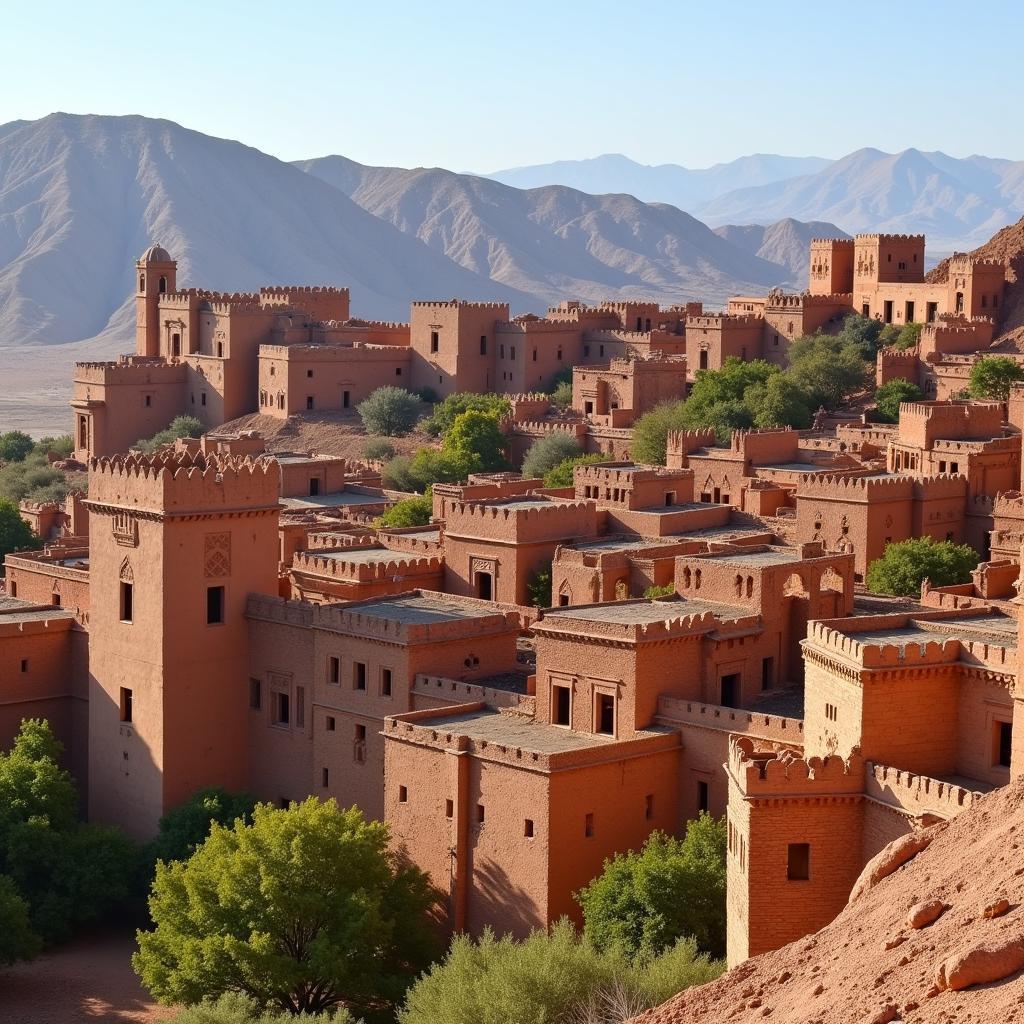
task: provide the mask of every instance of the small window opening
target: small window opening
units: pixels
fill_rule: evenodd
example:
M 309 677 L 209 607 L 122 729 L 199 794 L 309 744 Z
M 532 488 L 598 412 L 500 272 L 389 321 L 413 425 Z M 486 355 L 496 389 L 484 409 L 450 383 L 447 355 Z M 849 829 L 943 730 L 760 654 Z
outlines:
M 788 845 L 788 853 L 787 876 L 788 880 L 809 880 L 809 861 L 810 845 L 806 843 L 793 843 Z
M 366 663 L 356 662 L 353 665 L 353 686 L 356 691 L 366 691 Z
M 207 588 L 207 624 L 220 624 L 224 622 L 224 606 L 225 588 L 222 586 L 213 586 Z
M 120 620 L 129 623 L 133 622 L 133 583 L 121 582 L 120 587 Z
M 330 656 L 328 659 L 328 682 L 332 684 L 336 684 L 340 683 L 340 657 Z
M 593 813 L 587 813 L 585 816 L 585 837 L 589 838 L 594 836 L 595 832 L 594 827 L 594 817 Z
M 381 695 L 385 697 L 392 697 L 392 670 L 388 668 L 381 669 Z
M 408 802 L 408 791 L 406 786 L 400 784 L 399 789 L 399 794 L 398 798 L 400 803 L 404 803 Z
M 554 695 L 554 724 L 568 726 L 571 724 L 570 716 L 571 706 L 571 692 L 569 686 L 557 685 L 553 687 Z
M 452 799 L 446 799 L 445 804 L 445 816 L 449 819 L 453 818 L 454 814 L 454 805 Z
M 126 723 L 131 723 L 133 720 L 133 692 L 130 688 L 120 687 L 119 714 L 120 721 Z
M 249 683 L 249 705 L 251 710 L 260 710 L 262 703 L 262 686 L 260 678 L 250 678 Z
M 528 838 L 534 838 L 534 821 L 531 819 L 525 819 L 524 824 L 524 836 Z

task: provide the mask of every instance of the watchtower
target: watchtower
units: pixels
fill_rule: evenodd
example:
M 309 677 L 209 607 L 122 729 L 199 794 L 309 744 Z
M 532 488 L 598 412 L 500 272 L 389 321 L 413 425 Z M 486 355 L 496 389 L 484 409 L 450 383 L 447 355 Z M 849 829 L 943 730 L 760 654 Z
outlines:
M 825 295 L 848 294 L 853 291 L 854 243 L 852 239 L 814 238 L 810 244 L 809 292 L 814 295 Z
M 279 469 L 274 461 L 177 452 L 168 456 L 123 456 L 91 460 L 89 481 L 91 597 L 89 711 L 90 759 L 90 819 L 119 825 L 138 839 L 152 836 L 162 815 L 202 786 L 241 789 L 248 783 L 248 629 L 244 611 L 249 593 L 277 593 Z
M 160 341 L 159 303 L 165 294 L 176 291 L 176 263 L 161 245 L 152 245 L 144 252 L 136 263 L 136 355 L 158 358 Z

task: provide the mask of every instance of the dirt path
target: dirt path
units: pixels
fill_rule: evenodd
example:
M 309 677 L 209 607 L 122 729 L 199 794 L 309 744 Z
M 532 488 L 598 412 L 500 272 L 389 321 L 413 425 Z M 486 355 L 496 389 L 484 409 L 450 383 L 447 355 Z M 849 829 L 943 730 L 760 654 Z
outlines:
M 70 1024 L 106 1022 L 113 1024 L 148 1024 L 172 1019 L 174 1011 L 157 1005 L 146 993 L 131 968 L 130 957 L 136 946 L 131 929 L 97 932 L 50 951 L 31 962 L 0 970 L 0 1024 Z

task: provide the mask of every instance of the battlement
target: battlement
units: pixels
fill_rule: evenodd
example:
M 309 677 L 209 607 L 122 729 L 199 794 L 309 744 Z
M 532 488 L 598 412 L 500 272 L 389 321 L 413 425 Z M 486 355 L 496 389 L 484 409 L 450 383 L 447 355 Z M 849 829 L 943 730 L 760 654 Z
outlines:
M 863 502 L 872 501 L 891 501 L 912 498 L 915 481 L 911 477 L 899 476 L 875 477 L 816 474 L 812 476 L 805 476 L 800 482 L 796 493 L 798 498 L 815 498 Z
M 755 314 L 704 313 L 694 316 L 686 316 L 686 328 L 724 329 L 730 327 L 753 327 L 763 325 L 763 317 Z
M 802 719 L 766 714 L 666 696 L 659 696 L 657 708 L 657 717 L 659 724 L 672 725 L 679 723 L 720 731 L 799 746 L 803 744 L 804 723 Z
M 568 330 L 573 331 L 580 331 L 579 321 L 575 319 L 557 319 L 553 318 L 539 319 L 517 319 L 511 321 L 505 320 L 497 321 L 494 328 L 496 333 L 532 334 L 553 333 L 563 333 Z
M 491 707 L 508 707 L 512 708 L 533 704 L 533 698 L 513 690 L 498 689 L 470 681 L 420 674 L 416 674 L 412 691 L 415 696 L 444 700 L 446 708 L 459 697 L 463 703 L 482 703 Z
M 94 362 L 80 362 L 75 364 L 74 379 L 75 383 L 100 386 L 109 386 L 123 384 L 152 384 L 175 383 L 184 381 L 184 369 L 180 364 L 159 359 L 134 356 L 122 356 L 116 361 Z
M 128 511 L 149 512 L 182 515 L 223 514 L 227 512 L 278 510 L 279 470 L 275 459 L 214 455 L 174 450 L 151 455 L 127 454 L 90 460 L 88 507 L 95 512 L 97 506 L 114 506 Z
M 975 257 L 968 253 L 954 253 L 949 261 L 950 271 L 969 272 L 976 270 L 1005 271 L 1006 267 L 1003 261 L 996 259 L 987 259 L 979 257 Z
M 960 659 L 961 641 L 955 638 L 942 639 L 942 634 L 936 634 L 936 640 L 906 643 L 900 646 L 879 642 L 858 640 L 856 632 L 832 628 L 826 620 L 810 623 L 808 637 L 802 644 L 838 655 L 866 669 L 889 668 L 906 668 L 953 663 Z M 889 628 L 898 629 L 906 627 L 910 619 L 906 616 L 872 616 L 872 624 L 882 619 L 887 620 Z M 882 625 L 870 626 L 866 623 L 860 628 L 886 628 Z M 851 620 L 854 628 L 860 624 L 855 620 Z
M 752 739 L 745 737 L 730 739 L 728 771 L 745 799 L 758 799 L 776 797 L 817 797 L 837 795 L 858 795 L 862 793 L 864 782 L 864 763 L 857 749 L 847 760 L 836 756 L 803 758 L 785 750 L 778 752 L 756 752 Z
M 828 246 L 843 249 L 853 249 L 854 243 L 854 239 L 823 237 L 813 237 L 810 242 L 811 246 Z
M 608 462 L 584 464 L 573 467 L 574 483 L 578 486 L 582 484 L 628 485 L 651 480 L 675 480 L 692 476 L 692 469 L 670 469 L 665 467 L 641 465 L 626 461 L 615 462 L 610 457 Z
M 855 234 L 854 243 L 878 243 L 911 242 L 924 246 L 925 242 L 925 235 L 921 234 L 877 233 Z
M 290 304 L 295 301 L 303 299 L 336 298 L 349 299 L 349 291 L 348 287 L 317 286 L 277 285 L 275 286 L 261 287 L 258 294 L 259 300 L 262 304 Z
M 984 794 L 961 786 L 870 761 L 865 763 L 865 793 L 867 797 L 919 818 L 926 814 L 936 814 L 943 818 L 948 819 L 973 805 Z
M 412 308 L 423 309 L 435 308 L 445 309 L 489 310 L 498 313 L 503 313 L 507 319 L 510 304 L 498 302 L 470 301 L 457 299 L 449 300 L 414 300 L 411 304 Z
M 356 582 L 380 582 L 413 575 L 428 575 L 440 573 L 445 565 L 443 554 L 423 555 L 403 555 L 395 551 L 392 558 L 385 561 L 360 559 L 359 552 L 389 550 L 370 545 L 360 547 L 350 545 L 332 552 L 301 551 L 293 556 L 292 570 L 321 577 Z M 346 558 L 342 552 L 352 552 L 352 557 Z

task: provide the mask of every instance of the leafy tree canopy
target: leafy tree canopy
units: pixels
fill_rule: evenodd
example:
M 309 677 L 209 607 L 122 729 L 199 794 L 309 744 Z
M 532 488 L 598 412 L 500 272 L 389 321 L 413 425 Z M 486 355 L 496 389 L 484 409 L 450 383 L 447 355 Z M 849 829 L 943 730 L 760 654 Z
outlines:
M 158 861 L 187 860 L 207 838 L 213 823 L 230 827 L 237 820 L 249 821 L 256 803 L 255 798 L 246 793 L 232 793 L 216 787 L 198 790 L 186 801 L 168 812 L 159 821 L 158 834 L 149 844 L 146 851 L 151 866 Z
M 429 917 L 438 899 L 422 871 L 402 865 L 389 847 L 389 831 L 383 823 L 365 821 L 359 809 L 340 810 L 333 800 L 322 803 L 312 798 L 284 810 L 257 804 L 250 825 L 238 820 L 231 829 L 214 824 L 210 836 L 187 861 L 159 865 L 149 901 L 153 930 L 138 932 L 139 949 L 132 964 L 151 993 L 165 1003 L 195 1003 L 233 991 L 249 996 L 262 1009 L 319 1013 L 341 1005 L 359 1013 L 386 1012 L 400 1001 L 410 981 L 432 961 L 437 948 Z
M 30 436 L 17 430 L 0 434 L 0 462 L 21 462 L 35 447 L 35 443 Z
M 535 441 L 527 452 L 522 464 L 522 476 L 529 478 L 542 478 L 559 463 L 582 455 L 582 450 L 574 435 L 559 431 L 545 436 Z
M 18 507 L 14 502 L 5 498 L 0 498 L 0 564 L 7 554 L 42 547 L 42 541 L 35 534 L 27 523 L 21 518 Z
M 1008 400 L 1012 383 L 1024 380 L 1024 368 L 1008 357 L 993 356 L 977 360 L 971 371 L 969 385 L 970 396 L 974 398 L 1001 401 Z
M 205 430 L 200 420 L 194 416 L 182 415 L 174 418 L 168 427 L 147 439 L 141 439 L 137 442 L 135 447 L 146 453 L 152 452 L 163 445 L 170 444 L 181 438 L 200 438 Z
M 356 407 L 367 433 L 392 437 L 405 435 L 413 429 L 423 412 L 423 403 L 418 397 L 402 388 L 394 386 L 385 386 L 375 390 L 362 402 Z
M 377 518 L 375 525 L 379 527 L 392 528 L 423 526 L 430 523 L 433 513 L 433 505 L 432 498 L 429 493 L 406 499 L 398 502 Z
M 899 419 L 899 407 L 901 403 L 918 401 L 923 397 L 921 390 L 916 384 L 902 378 L 895 378 L 878 387 L 875 394 L 876 415 L 879 420 L 890 423 L 896 423 Z
M 726 931 L 726 835 L 724 822 L 703 814 L 689 824 L 683 841 L 655 832 L 639 852 L 633 851 L 607 860 L 602 873 L 576 896 L 585 918 L 584 936 L 599 949 L 621 948 L 631 955 L 662 952 L 684 936 L 692 936 L 700 949 L 717 956 L 724 954 Z
M 511 406 L 507 397 L 496 394 L 480 394 L 469 392 L 461 392 L 449 396 L 437 405 L 430 416 L 424 423 L 424 429 L 434 436 L 445 436 L 454 424 L 456 417 L 465 412 L 472 411 L 488 413 L 499 420 L 510 412 Z
M 544 487 L 549 488 L 559 488 L 572 487 L 574 483 L 574 470 L 576 466 L 609 461 L 609 455 L 602 453 L 589 453 L 568 458 L 557 464 L 544 475 Z
M 970 582 L 971 572 L 979 565 L 980 557 L 971 547 L 947 541 L 937 542 L 929 537 L 921 537 L 887 545 L 882 557 L 870 563 L 866 577 L 866 583 L 869 590 L 875 593 L 911 596 L 919 595 L 922 582 L 927 579 L 936 587 Z
M 527 582 L 527 589 L 530 605 L 541 608 L 550 608 L 552 601 L 552 569 L 550 563 L 532 572 Z
M 458 467 L 460 480 L 472 473 L 499 471 L 509 468 L 505 453 L 507 440 L 500 427 L 498 419 L 494 414 L 475 410 L 469 410 L 458 415 L 445 435 L 442 444 L 442 453 L 454 466 Z

